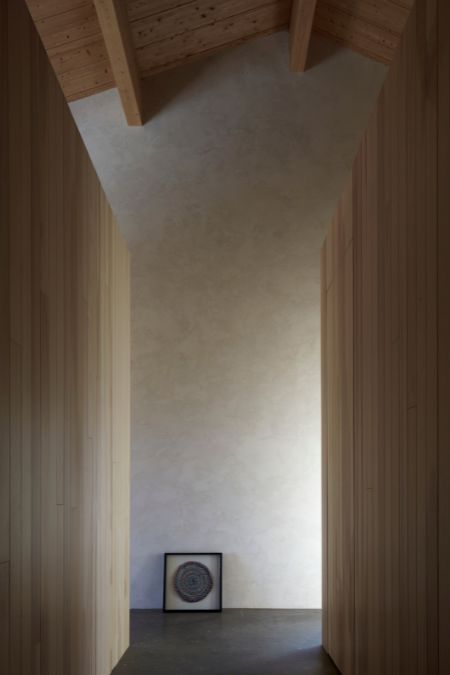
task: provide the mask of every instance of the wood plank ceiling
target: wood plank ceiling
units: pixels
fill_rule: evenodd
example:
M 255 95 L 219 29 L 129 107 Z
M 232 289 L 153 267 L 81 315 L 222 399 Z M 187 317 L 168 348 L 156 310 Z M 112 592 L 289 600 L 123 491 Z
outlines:
M 286 28 L 290 22 L 291 10 L 306 1 L 276 0 L 115 0 L 115 4 L 125 3 L 128 14 L 129 32 L 138 74 L 142 78 L 232 45 Z M 29 8 L 67 99 L 72 101 L 115 86 L 115 78 L 93 0 L 27 0 Z M 411 7 L 414 0 L 317 0 L 314 17 L 313 30 L 365 55 L 385 63 L 390 63 Z M 309 39 L 308 31 L 298 30 L 300 34 Z
M 26 0 L 67 100 L 72 101 L 117 86 L 119 90 L 128 124 L 140 124 L 143 113 L 140 106 L 139 79 L 182 64 L 229 46 L 291 26 L 291 70 L 305 70 L 310 35 L 312 30 L 364 55 L 387 64 L 391 61 L 414 0 L 30 0 Z

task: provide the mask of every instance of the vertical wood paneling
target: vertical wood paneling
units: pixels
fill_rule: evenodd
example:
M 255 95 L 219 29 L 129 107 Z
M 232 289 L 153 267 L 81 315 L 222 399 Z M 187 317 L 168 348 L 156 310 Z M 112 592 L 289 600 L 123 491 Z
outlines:
M 9 659 L 10 637 L 10 628 L 9 613 L 10 609 L 9 604 L 9 592 L 10 588 L 9 581 L 9 562 L 0 563 L 0 634 L 2 635 L 2 639 L 0 642 L 0 672 L 5 673 L 9 673 Z
M 108 675 L 128 644 L 129 374 L 128 255 L 87 154 L 22 0 L 0 0 L 1 71 L 1 261 L 0 330 L 2 379 L 0 389 L 2 501 L 6 499 L 0 523 L 0 667 L 3 675 Z
M 322 468 L 322 638 L 324 647 L 329 651 L 329 638 L 328 627 L 330 622 L 328 614 L 328 582 L 329 578 L 328 567 L 328 410 L 327 397 L 328 375 L 327 346 L 328 342 L 327 305 L 327 241 L 325 241 L 321 250 L 321 369 L 321 402 L 322 418 L 321 422 L 322 446 L 321 464 Z
M 326 257 L 326 304 L 338 302 L 325 325 L 324 343 L 328 345 L 323 377 L 329 384 L 326 399 L 327 452 L 326 483 L 328 506 L 324 568 L 326 573 L 325 646 L 344 675 L 444 675 L 449 669 L 447 612 L 449 588 L 448 522 L 450 483 L 448 416 L 448 372 L 450 260 L 448 181 L 449 169 L 449 120 L 450 62 L 448 41 L 450 18 L 447 2 L 417 0 L 394 61 L 355 159 L 352 176 L 353 244 L 354 265 L 352 330 L 348 343 L 353 339 L 354 401 L 351 413 L 354 431 L 353 466 L 341 464 L 345 433 L 338 416 L 329 413 L 342 407 L 350 389 L 338 374 L 345 363 L 339 345 L 338 317 L 345 312 L 345 296 L 331 294 L 339 266 L 345 266 L 344 252 L 336 247 L 336 233 L 346 219 L 339 206 L 326 243 L 327 250 L 331 240 L 339 255 Z M 355 664 L 345 663 L 342 652 L 342 637 L 331 639 L 332 634 L 339 636 L 347 610 L 348 594 L 340 588 L 339 547 L 332 545 L 337 532 L 342 547 L 345 527 L 353 529 L 354 571 L 350 584 L 354 593 L 354 606 L 347 641 Z M 340 510 L 336 504 L 336 494 L 353 491 L 354 503 Z M 330 286 L 328 268 L 332 263 L 333 281 Z
M 339 668 L 346 672 L 353 672 L 353 653 L 350 647 L 353 625 L 354 590 L 352 584 L 354 571 L 353 522 L 354 513 L 353 481 L 353 268 L 351 185 L 342 199 L 325 243 L 322 255 L 323 290 L 322 295 L 322 331 L 324 336 L 322 353 L 324 417 L 323 437 L 324 441 L 323 473 L 325 533 L 324 548 L 324 566 L 327 570 L 324 602 L 326 614 L 324 621 L 324 645 L 333 657 Z M 344 475 L 349 478 L 346 484 L 343 479 Z M 340 390 L 344 393 L 342 397 L 337 395 Z
M 10 447 L 10 584 L 10 667 L 12 672 L 31 673 L 34 648 L 32 633 L 32 523 L 31 488 L 32 483 L 31 408 L 31 155 L 31 128 L 30 117 L 32 93 L 32 41 L 25 8 L 20 2 L 11 6 L 4 2 L 4 16 L 7 20 L 6 57 L 0 65 L 8 74 L 8 121 L 6 130 L 9 135 L 9 150 L 8 155 L 9 171 L 7 183 L 10 209 L 8 222 L 10 245 L 10 369 L 11 430 Z M 20 195 L 21 199 L 15 199 L 13 195 Z
M 448 609 L 450 605 L 450 491 L 449 487 L 450 481 L 450 351 L 448 347 L 450 343 L 450 194 L 449 186 L 450 166 L 450 39 L 450 4 L 445 0 L 439 0 L 438 5 L 439 48 L 438 55 L 438 88 L 439 96 L 438 119 L 438 289 L 438 451 L 439 498 L 438 507 L 439 512 L 438 531 L 440 545 L 439 550 L 439 661 L 440 673 L 450 672 L 450 617 Z
M 9 146 L 8 123 L 8 78 L 4 68 L 0 68 L 0 75 L 0 317 L 0 380 L 3 384 L 0 388 L 0 565 L 10 560 L 10 490 L 10 395 L 9 390 L 10 368 L 9 345 L 9 294 L 9 231 L 7 225 L 9 217 L 9 199 L 7 178 L 9 171 L 8 158 Z M 0 5 L 0 61 L 6 64 L 7 25 L 4 7 Z
M 113 532 L 113 557 L 118 563 L 114 568 L 113 586 L 117 589 L 114 595 L 114 630 L 116 650 L 112 660 L 116 661 L 128 646 L 129 626 L 129 599 L 128 586 L 123 584 L 121 580 L 129 578 L 129 543 L 130 467 L 129 462 L 122 459 L 127 456 L 125 451 L 130 445 L 130 375 L 129 371 L 130 353 L 130 280 L 129 258 L 122 246 L 117 231 L 114 235 L 114 247 L 112 283 L 112 309 L 113 335 L 112 354 L 113 364 L 112 379 L 112 433 L 113 455 L 113 492 L 119 497 L 114 500 L 112 534 Z

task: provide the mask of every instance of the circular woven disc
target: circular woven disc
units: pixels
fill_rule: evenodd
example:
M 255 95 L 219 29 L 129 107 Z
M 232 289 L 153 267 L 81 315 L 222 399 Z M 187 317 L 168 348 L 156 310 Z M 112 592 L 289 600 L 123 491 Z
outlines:
M 175 590 L 184 602 L 195 603 L 205 599 L 211 591 L 213 586 L 213 580 L 209 569 L 202 563 L 193 561 L 189 561 L 182 564 L 178 567 L 175 573 L 174 582 Z

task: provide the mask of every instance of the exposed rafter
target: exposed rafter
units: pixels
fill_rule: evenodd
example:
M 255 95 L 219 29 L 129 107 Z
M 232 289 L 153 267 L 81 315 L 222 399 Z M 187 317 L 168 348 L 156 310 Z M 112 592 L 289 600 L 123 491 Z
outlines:
M 120 95 L 124 112 L 129 125 L 142 125 L 143 121 L 141 97 L 140 80 L 135 60 L 135 54 L 131 39 L 131 35 L 125 5 L 121 0 L 94 0 L 94 4 L 105 43 L 116 85 Z
M 293 0 L 291 13 L 290 28 L 290 65 L 292 71 L 301 72 L 306 69 L 306 64 L 316 5 L 317 0 Z
M 120 0 L 120 4 L 126 15 L 123 24 L 128 45 L 132 42 L 134 58 L 140 78 L 144 78 L 213 53 L 218 50 L 288 27 L 293 4 L 292 21 L 293 48 L 305 47 L 307 41 L 302 36 L 307 24 L 301 13 L 312 1 L 294 2 L 290 0 L 222 0 L 215 2 L 208 0 Z M 108 89 L 115 85 L 115 79 L 95 8 L 93 0 L 26 0 L 43 42 L 67 99 L 71 101 Z M 318 0 L 313 23 L 313 30 L 325 37 L 366 56 L 390 64 L 414 0 Z

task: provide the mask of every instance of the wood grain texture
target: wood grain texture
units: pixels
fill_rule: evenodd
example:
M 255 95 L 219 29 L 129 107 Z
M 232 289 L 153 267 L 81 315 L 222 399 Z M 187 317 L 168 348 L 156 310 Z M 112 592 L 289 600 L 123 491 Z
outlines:
M 137 58 L 139 69 L 144 77 L 190 61 L 209 54 L 223 48 L 239 44 L 258 35 L 265 35 L 284 28 L 288 25 L 290 13 L 290 0 L 272 0 L 272 2 L 263 3 L 258 7 L 247 10 L 235 15 L 231 15 L 193 29 L 180 32 L 175 31 L 171 36 L 163 40 L 152 42 L 141 48 L 137 49 Z
M 339 43 L 365 56 L 387 64 L 392 62 L 402 33 L 413 4 L 415 0 L 318 0 L 313 27 L 314 31 Z
M 325 591 L 323 602 L 325 608 L 323 641 L 325 647 L 332 655 L 341 672 L 353 672 L 353 657 L 351 637 L 354 631 L 354 560 L 353 437 L 353 259 L 351 185 L 349 186 L 340 203 L 324 245 L 322 260 L 322 275 L 326 285 L 322 295 L 322 329 L 323 341 L 322 362 L 324 407 L 323 414 L 323 442 L 324 546 Z
M 235 45 L 255 36 L 269 33 L 287 27 L 289 19 L 291 0 L 274 0 L 267 2 L 260 0 L 226 0 L 216 3 L 188 0 L 129 0 L 127 4 L 129 22 L 140 78 L 189 61 L 231 45 Z M 63 0 L 62 4 L 51 0 L 26 0 L 30 11 L 67 99 L 71 101 L 114 86 L 115 82 L 114 73 L 93 3 L 85 0 Z
M 444 0 L 438 0 L 438 38 L 439 42 L 438 61 L 438 89 L 439 95 L 438 118 L 438 285 L 438 431 L 439 518 L 438 527 L 440 545 L 439 550 L 439 664 L 442 673 L 450 672 L 450 621 L 448 609 L 450 605 L 450 488 L 450 417 L 449 412 L 450 390 L 450 353 L 448 347 L 450 343 L 450 195 L 449 185 L 450 165 L 450 19 L 450 4 Z
M 26 0 L 29 10 L 67 100 L 72 100 L 113 87 L 115 83 L 106 47 L 92 0 Z
M 94 0 L 95 7 L 102 34 L 109 57 L 114 78 L 121 100 L 126 119 L 129 125 L 140 126 L 143 120 L 141 100 L 140 77 L 137 70 L 135 59 L 135 53 L 133 48 L 126 9 L 120 0 Z
M 10 608 L 9 605 L 9 592 L 10 588 L 9 577 L 9 563 L 5 562 L 0 564 L 0 628 L 2 639 L 0 642 L 0 672 L 5 673 L 9 673 L 10 622 L 9 617 Z
M 322 480 L 322 637 L 323 645 L 328 649 L 329 637 L 328 629 L 330 621 L 328 614 L 328 585 L 329 581 L 328 562 L 328 531 L 329 527 L 328 516 L 328 431 L 329 424 L 328 419 L 328 401 L 327 397 L 328 381 L 328 369 L 327 350 L 328 346 L 327 299 L 327 247 L 325 241 L 321 249 L 321 263 L 320 267 L 321 277 L 321 424 L 322 446 L 321 458 Z
M 0 0 L 1 63 L 1 118 L 1 236 L 2 276 L 1 306 L 2 375 L 0 401 L 2 420 L 2 479 L 10 488 L 5 513 L 10 515 L 5 526 L 2 519 L 0 580 L 1 672 L 7 675 L 108 675 L 128 643 L 129 365 L 128 253 L 114 223 L 114 219 L 23 0 Z M 120 467 L 120 476 L 113 482 L 113 465 Z M 105 604 L 101 612 L 97 604 L 99 594 Z M 113 444 L 112 430 L 120 441 Z
M 303 72 L 306 68 L 307 58 L 312 29 L 317 0 L 293 0 L 292 5 L 289 29 L 290 33 L 290 69 L 296 72 Z
M 293 54 L 302 65 L 305 61 L 304 47 L 310 32 L 309 17 L 314 0 L 240 0 L 222 0 L 216 3 L 205 0 L 127 0 L 128 17 L 139 75 L 143 77 L 187 62 L 249 39 L 287 28 L 292 14 L 295 20 L 291 25 L 301 32 L 300 39 L 292 42 L 300 51 Z M 26 0 L 29 8 L 68 101 L 114 86 L 114 75 L 93 3 L 89 0 Z M 387 63 L 391 62 L 414 0 L 318 0 L 314 17 L 313 30 L 371 58 Z M 298 12 L 299 8 L 308 8 L 308 21 Z
M 9 307 L 10 296 L 9 287 L 9 229 L 7 225 L 9 218 L 9 195 L 7 187 L 7 182 L 9 170 L 8 158 L 9 150 L 9 135 L 3 132 L 0 137 L 1 141 L 0 146 L 0 314 L 2 318 L 0 322 L 0 382 L 4 384 L 0 388 L 0 564 L 7 562 L 10 557 L 9 547 L 10 543 L 10 487 L 9 483 L 10 469 L 10 410 L 9 387 L 10 374 L 9 339 L 10 330 L 9 321 L 10 312 Z M 8 78 L 6 68 L 0 68 L 0 129 L 7 129 L 8 119 Z M 0 6 L 0 63 L 6 63 L 7 55 L 7 25 L 5 8 Z
M 438 13 L 438 0 L 418 0 L 411 14 L 395 58 L 355 160 L 352 177 L 353 271 L 353 338 L 354 400 L 352 411 L 354 435 L 353 464 L 342 470 L 340 447 L 346 447 L 344 426 L 329 411 L 344 406 L 351 387 L 335 375 L 344 367 L 336 325 L 346 306 L 343 299 L 327 321 L 324 340 L 331 341 L 324 364 L 326 381 L 339 383 L 326 394 L 327 438 L 326 500 L 332 504 L 340 490 L 353 493 L 353 504 L 342 510 L 328 507 L 326 526 L 327 550 L 326 573 L 325 646 L 344 675 L 443 675 L 448 672 L 447 632 L 448 577 L 448 497 L 450 486 L 448 415 L 440 413 L 449 406 L 447 345 L 448 340 L 450 244 L 448 236 L 449 108 L 449 13 L 446 7 Z M 343 533 L 348 526 L 352 532 L 354 571 L 351 582 L 354 603 L 346 645 L 352 652 L 347 663 L 343 654 L 342 624 L 347 613 L 349 590 L 341 588 L 340 547 L 331 548 L 335 531 Z M 325 245 L 339 252 L 325 257 L 326 277 L 345 265 L 345 256 L 336 244 L 336 230 L 350 220 L 339 207 Z M 339 547 L 347 540 L 340 533 Z

